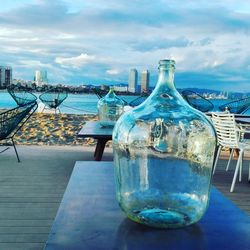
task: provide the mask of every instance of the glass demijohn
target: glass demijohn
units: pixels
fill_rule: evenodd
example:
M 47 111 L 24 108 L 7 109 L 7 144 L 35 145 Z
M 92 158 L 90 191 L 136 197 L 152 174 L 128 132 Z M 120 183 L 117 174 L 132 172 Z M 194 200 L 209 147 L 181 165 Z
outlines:
M 115 170 L 116 194 L 120 207 L 131 220 L 149 226 L 163 228 L 178 228 L 192 224 L 201 219 L 207 208 L 209 200 L 211 177 L 216 141 L 214 128 L 204 114 L 188 105 L 175 88 L 174 81 L 175 62 L 171 60 L 161 60 L 159 64 L 159 76 L 157 84 L 154 90 L 144 103 L 132 110 L 123 114 L 116 123 L 113 133 L 113 143 Z
M 105 96 L 99 100 L 97 105 L 98 111 L 98 116 L 100 123 L 101 126 L 106 127 L 110 127 L 114 126 L 115 123 L 119 117 L 120 117 L 124 110 L 124 102 L 120 98 L 115 95 L 113 86 L 112 88 L 111 86 L 110 89 L 106 96 Z

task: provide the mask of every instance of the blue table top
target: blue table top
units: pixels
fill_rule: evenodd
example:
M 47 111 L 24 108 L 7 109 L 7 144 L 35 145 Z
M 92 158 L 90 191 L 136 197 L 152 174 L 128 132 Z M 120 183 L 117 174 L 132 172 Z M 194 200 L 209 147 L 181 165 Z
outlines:
M 216 188 L 212 188 L 209 207 L 204 217 L 197 223 L 182 229 L 169 229 L 167 230 L 150 228 L 133 222 L 126 218 L 118 206 L 115 197 L 114 180 L 112 162 L 76 162 L 74 169 L 50 233 L 45 249 L 68 249 L 143 249 L 172 249 L 176 250 L 183 249 L 201 250 L 212 249 L 235 249 L 239 250 L 250 249 L 250 217 L 233 204 L 230 200 L 223 196 Z

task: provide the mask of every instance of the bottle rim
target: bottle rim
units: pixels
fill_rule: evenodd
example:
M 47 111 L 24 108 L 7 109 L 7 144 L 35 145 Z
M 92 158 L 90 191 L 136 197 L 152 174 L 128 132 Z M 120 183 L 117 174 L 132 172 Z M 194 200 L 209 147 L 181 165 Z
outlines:
M 159 61 L 159 67 L 162 66 L 171 66 L 175 67 L 175 60 L 171 59 L 163 59 Z

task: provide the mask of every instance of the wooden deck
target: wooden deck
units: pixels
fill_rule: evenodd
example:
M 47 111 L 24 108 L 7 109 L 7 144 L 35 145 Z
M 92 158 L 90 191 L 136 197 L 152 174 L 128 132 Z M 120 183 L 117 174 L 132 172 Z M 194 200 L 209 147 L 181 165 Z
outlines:
M 72 171 L 74 164 L 76 160 L 93 160 L 93 154 L 94 148 L 89 148 L 83 154 L 83 148 L 79 147 L 61 147 L 60 149 L 51 147 L 26 147 L 18 147 L 22 163 L 18 164 L 15 158 L 15 154 L 11 149 L 0 155 L 0 234 L 0 249 L 26 249 L 42 249 L 47 239 L 52 224 Z M 226 160 L 222 158 L 219 162 L 219 166 L 213 179 L 213 184 L 236 204 L 250 215 L 250 184 L 247 180 L 247 168 L 249 161 L 244 162 L 244 171 L 242 183 L 236 183 L 235 192 L 230 194 L 229 189 L 231 184 L 235 160 L 232 164 L 231 170 L 227 173 L 224 169 L 226 165 Z M 105 149 L 103 160 L 112 160 L 112 152 Z
M 6 250 L 19 249 L 17 250 L 38 249 L 43 249 L 45 243 L 47 239 L 52 225 L 75 163 L 78 160 L 93 160 L 94 147 L 85 148 L 81 147 L 53 147 L 19 146 L 18 151 L 21 159 L 21 163 L 17 163 L 15 154 L 12 148 L 1 154 L 0 155 L 0 245 L 0 249 Z M 112 160 L 111 149 L 108 154 L 104 155 L 103 160 Z
M 245 161 L 244 159 L 243 166 L 243 171 L 242 180 L 240 183 L 237 179 L 235 186 L 234 192 L 230 193 L 230 189 L 236 164 L 236 159 L 235 159 L 231 162 L 229 170 L 226 173 L 225 169 L 227 164 L 228 157 L 230 156 L 226 155 L 220 159 L 218 163 L 218 167 L 213 177 L 212 183 L 227 197 L 233 202 L 240 208 L 244 211 L 250 215 L 250 184 L 248 181 L 248 170 L 250 162 L 249 156 L 248 158 L 247 156 Z

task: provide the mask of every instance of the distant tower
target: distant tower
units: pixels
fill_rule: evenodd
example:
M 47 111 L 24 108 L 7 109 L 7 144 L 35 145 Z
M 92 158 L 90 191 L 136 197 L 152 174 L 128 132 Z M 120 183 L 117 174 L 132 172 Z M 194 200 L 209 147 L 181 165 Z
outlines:
M 149 88 L 149 80 L 150 74 L 148 70 L 144 70 L 143 72 L 142 70 L 141 77 L 141 93 L 146 92 L 148 92 Z
M 13 68 L 9 67 L 0 66 L 0 88 L 8 87 L 12 82 L 12 69 Z
M 135 93 L 137 88 L 137 84 L 138 74 L 136 69 L 130 69 L 129 76 L 128 87 L 128 91 L 132 93 Z
M 36 71 L 35 72 L 35 82 L 38 83 L 47 83 L 48 81 L 47 76 L 47 72 L 46 70 L 40 71 L 42 70 L 38 70 Z

